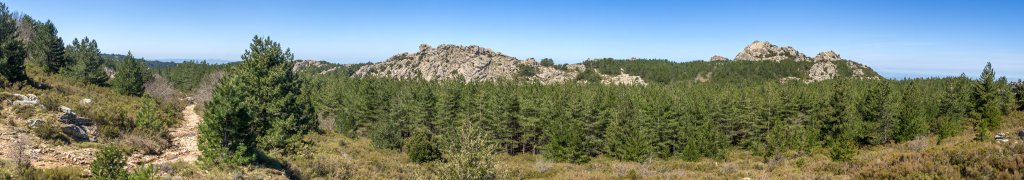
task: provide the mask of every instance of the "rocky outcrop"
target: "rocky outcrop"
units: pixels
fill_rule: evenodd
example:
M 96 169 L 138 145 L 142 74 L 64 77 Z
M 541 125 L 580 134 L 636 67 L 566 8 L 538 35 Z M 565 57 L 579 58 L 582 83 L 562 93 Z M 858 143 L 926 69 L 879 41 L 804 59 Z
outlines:
M 737 54 L 734 60 L 759 61 L 779 61 L 786 60 L 805 61 L 809 61 L 810 59 L 802 53 L 789 46 L 781 47 L 772 44 L 766 41 L 755 41 L 744 48 L 741 52 Z
M 62 106 L 59 108 L 62 114 L 58 116 L 58 121 L 60 125 L 62 132 L 77 141 L 95 141 L 96 133 L 98 129 L 95 125 L 91 119 L 80 117 L 69 108 L 64 106 Z
M 710 56 L 709 61 L 728 61 L 729 59 L 725 57 L 717 55 L 715 55 L 711 57 Z
M 831 51 L 826 51 L 818 53 L 813 59 L 813 60 L 817 62 L 820 61 L 835 61 L 842 60 L 842 59 L 839 54 L 835 52 L 830 50 Z
M 306 60 L 295 60 L 293 64 L 292 70 L 296 72 L 306 68 L 321 68 L 328 64 L 322 61 Z
M 807 83 L 825 80 L 832 79 L 836 77 L 837 72 L 836 65 L 831 62 L 820 62 L 816 63 L 812 66 L 808 72 L 808 79 L 804 82 Z
M 619 85 L 648 85 L 641 77 L 637 76 L 633 76 L 628 74 L 623 71 L 625 70 L 620 69 L 620 74 L 615 76 L 609 75 L 601 75 L 602 79 L 601 82 L 602 84 Z
M 547 84 L 551 83 L 568 82 L 574 79 L 578 72 L 567 70 L 560 70 L 553 67 L 540 66 L 536 61 L 522 61 L 487 48 L 473 45 L 469 46 L 464 46 L 444 44 L 434 47 L 422 44 L 419 52 L 398 54 L 382 62 L 364 66 L 357 70 L 353 76 L 362 77 L 367 76 L 388 77 L 402 79 L 420 78 L 426 80 L 453 80 L 460 79 L 467 82 L 474 81 L 489 81 L 505 79 L 516 79 L 523 78 Z M 527 66 L 538 69 L 534 76 L 520 77 L 518 71 L 521 66 Z
M 419 52 L 398 54 L 382 62 L 364 66 L 355 72 L 354 76 L 377 76 L 403 79 L 420 78 L 427 80 L 449 80 L 462 78 L 466 81 L 477 81 L 507 79 L 512 79 L 516 73 L 518 61 L 514 58 L 486 48 L 475 46 L 439 45 L 436 49 L 423 43 Z

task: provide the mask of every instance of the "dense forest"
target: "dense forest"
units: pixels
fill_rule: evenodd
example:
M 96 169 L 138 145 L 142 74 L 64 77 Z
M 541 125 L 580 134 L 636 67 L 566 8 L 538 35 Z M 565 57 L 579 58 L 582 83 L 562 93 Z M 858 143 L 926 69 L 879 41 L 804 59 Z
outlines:
M 869 80 L 841 79 L 808 84 L 798 83 L 780 83 L 769 80 L 750 84 L 714 83 L 653 84 L 646 86 L 616 86 L 577 84 L 544 85 L 518 82 L 479 82 L 475 83 L 433 82 L 368 78 L 314 78 L 313 88 L 317 110 L 322 116 L 334 117 L 336 130 L 344 134 L 369 137 L 377 147 L 419 153 L 419 146 L 408 146 L 409 138 L 425 132 L 430 138 L 412 138 L 437 146 L 447 146 L 444 139 L 461 127 L 478 125 L 498 147 L 498 151 L 511 154 L 533 153 L 561 161 L 585 162 L 591 157 L 604 155 L 624 160 L 641 161 L 651 158 L 676 158 L 691 159 L 720 157 L 723 152 L 734 147 L 749 150 L 766 157 L 789 151 L 805 151 L 815 147 L 827 147 L 835 159 L 845 159 L 859 147 L 906 141 L 919 136 L 933 134 L 945 137 L 969 128 L 984 129 L 999 126 L 999 117 L 1019 107 L 1020 103 L 1004 78 L 996 80 L 990 67 L 986 67 L 984 75 L 977 81 L 966 77 L 895 80 Z M 603 61 L 587 61 L 637 69 L 667 68 L 657 61 Z M 774 62 L 715 62 L 721 69 L 741 69 Z M 676 72 L 669 69 L 640 75 L 659 78 L 655 72 Z M 989 132 L 979 131 L 978 138 L 991 137 Z M 673 81 L 670 76 L 657 82 Z
M 617 74 L 621 72 L 639 76 L 647 81 L 665 84 L 681 82 L 696 82 L 695 77 L 701 77 L 721 83 L 757 83 L 769 81 L 776 81 L 788 77 L 807 78 L 807 73 L 815 63 L 810 61 L 797 61 L 789 60 L 776 62 L 772 61 L 704 61 L 677 62 L 661 59 L 622 59 L 603 58 L 587 60 L 581 63 L 588 68 L 598 69 L 603 74 Z M 837 77 L 852 77 L 853 73 L 848 66 L 861 64 L 848 60 L 836 60 Z M 878 77 L 878 73 L 868 68 L 864 73 L 864 77 Z

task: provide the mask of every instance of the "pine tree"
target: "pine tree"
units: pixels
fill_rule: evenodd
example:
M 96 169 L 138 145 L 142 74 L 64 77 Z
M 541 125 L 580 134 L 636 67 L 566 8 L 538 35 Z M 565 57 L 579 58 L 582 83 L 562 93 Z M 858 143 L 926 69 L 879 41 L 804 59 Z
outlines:
M 854 124 L 856 126 L 859 117 L 853 103 L 848 96 L 847 84 L 845 80 L 841 80 L 832 87 L 834 92 L 827 106 L 823 110 L 825 116 L 820 118 L 824 120 L 822 130 L 826 144 L 830 151 L 831 158 L 835 160 L 850 160 L 856 151 L 856 145 L 853 136 L 856 135 L 852 132 Z
M 16 82 L 28 80 L 28 78 L 25 72 L 24 61 L 26 57 L 26 50 L 23 44 L 18 39 L 17 27 L 14 16 L 8 9 L 6 5 L 0 2 L 0 86 L 5 86 L 6 84 Z
M 214 93 L 213 100 L 207 104 L 203 122 L 200 126 L 199 148 L 204 152 L 200 159 L 206 165 L 238 165 L 252 162 L 256 156 L 258 147 L 264 150 L 279 150 L 286 154 L 291 152 L 300 145 L 300 137 L 314 129 L 312 104 L 307 95 L 301 93 L 301 82 L 291 70 L 293 56 L 289 50 L 282 50 L 279 44 L 268 39 L 256 36 L 246 53 L 242 56 L 243 62 L 232 70 Z
M 571 110 L 562 112 L 558 117 L 549 121 L 543 128 L 544 136 L 547 141 L 543 146 L 542 154 L 545 158 L 561 162 L 582 163 L 586 162 L 590 160 L 586 147 L 584 136 L 584 129 L 582 122 L 577 119 L 571 117 Z
M 994 128 L 999 126 L 1001 122 L 1001 116 L 1002 114 L 998 103 L 997 96 L 998 87 L 995 81 L 995 74 L 992 68 L 991 63 L 987 63 L 980 77 L 977 81 L 973 95 L 975 106 L 975 117 L 980 120 L 975 124 L 976 140 L 983 140 L 988 138 L 989 131 Z
M 143 101 L 143 105 L 139 110 L 136 116 L 134 124 L 136 129 L 149 132 L 159 132 L 163 127 L 163 121 L 157 118 L 156 113 L 157 109 L 155 100 L 147 97 Z
M 91 170 L 95 178 L 100 179 L 123 179 L 128 174 L 124 169 L 127 164 L 124 155 L 122 151 L 114 147 L 103 147 L 91 165 Z
M 135 96 L 141 96 L 145 90 L 143 85 L 150 77 L 145 66 L 141 60 L 136 60 L 130 51 L 127 55 L 117 67 L 117 73 L 111 81 L 111 85 L 115 91 L 121 94 Z
M 406 140 L 407 154 L 410 159 L 414 162 L 422 163 L 437 160 L 441 158 L 441 152 L 437 148 L 431 134 L 424 128 L 417 128 L 413 133 L 411 137 Z
M 253 114 L 252 131 L 259 135 L 257 139 L 259 147 L 267 150 L 276 149 L 282 150 L 286 153 L 301 145 L 299 142 L 302 136 L 315 128 L 312 105 L 308 94 L 301 94 L 302 80 L 292 71 L 293 55 L 290 50 L 282 49 L 280 45 L 266 37 L 254 36 L 253 41 L 249 49 L 242 56 L 242 61 L 231 73 L 232 78 L 237 78 L 238 85 L 245 100 L 245 107 Z
M 73 62 L 73 65 L 64 73 L 71 77 L 78 79 L 83 82 L 95 84 L 102 84 L 106 83 L 109 77 L 107 75 L 103 66 L 105 60 L 100 56 L 100 52 L 96 41 L 86 37 L 80 40 L 76 38 L 72 42 L 66 49 L 68 58 Z
M 65 57 L 65 49 L 62 38 L 57 35 L 58 32 L 54 25 L 51 21 L 47 20 L 43 25 L 37 27 L 36 34 L 36 40 L 34 41 L 37 52 L 33 52 L 34 58 L 46 73 L 56 73 L 70 64 Z
M 606 150 L 609 156 L 622 160 L 637 161 L 637 162 L 646 160 L 652 156 L 654 152 L 652 145 L 655 138 L 650 127 L 644 124 L 651 120 L 647 115 L 632 108 L 626 108 L 623 113 L 618 114 L 614 120 L 610 123 L 606 132 Z
M 203 166 L 240 165 L 251 163 L 256 159 L 256 140 L 257 134 L 252 126 L 256 120 L 252 115 L 253 114 L 245 101 L 245 95 L 242 91 L 238 78 L 226 77 L 220 86 L 215 89 L 212 100 L 206 104 L 202 122 L 199 126 L 198 143 L 198 148 L 202 153 L 198 160 Z

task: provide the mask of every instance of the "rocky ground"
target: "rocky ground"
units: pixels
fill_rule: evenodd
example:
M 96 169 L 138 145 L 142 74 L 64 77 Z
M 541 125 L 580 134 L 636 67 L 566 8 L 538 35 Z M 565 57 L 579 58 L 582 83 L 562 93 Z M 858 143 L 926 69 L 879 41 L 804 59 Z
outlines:
M 196 105 L 189 105 L 182 111 L 183 121 L 180 122 L 180 126 L 170 130 L 170 135 L 172 139 L 172 146 L 164 151 L 160 156 L 150 155 L 134 154 L 128 158 L 130 164 L 135 165 L 145 164 L 148 165 L 154 165 L 167 164 L 180 161 L 183 162 L 195 162 L 200 154 L 200 152 L 197 147 L 197 129 L 201 118 L 194 110 Z

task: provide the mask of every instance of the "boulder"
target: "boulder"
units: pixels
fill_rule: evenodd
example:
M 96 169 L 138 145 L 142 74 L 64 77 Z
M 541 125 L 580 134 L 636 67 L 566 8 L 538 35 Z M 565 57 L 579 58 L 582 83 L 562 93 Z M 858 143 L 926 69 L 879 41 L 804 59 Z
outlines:
M 63 113 L 69 113 L 73 114 L 72 109 L 68 107 L 64 106 L 59 106 L 58 110 Z
M 32 118 L 27 120 L 27 125 L 31 128 L 33 128 L 42 123 L 44 123 L 42 119 L 34 118 Z
M 81 105 L 90 105 L 92 103 L 92 99 L 86 98 L 81 99 L 79 102 Z
M 91 138 L 88 132 L 83 127 L 76 125 L 62 125 L 61 129 L 64 134 L 69 136 L 77 141 L 91 141 Z
M 35 105 L 39 103 L 38 97 L 36 95 L 32 94 L 23 95 L 21 94 L 14 94 L 12 95 L 18 99 L 19 100 L 12 101 L 13 106 L 14 105 Z

